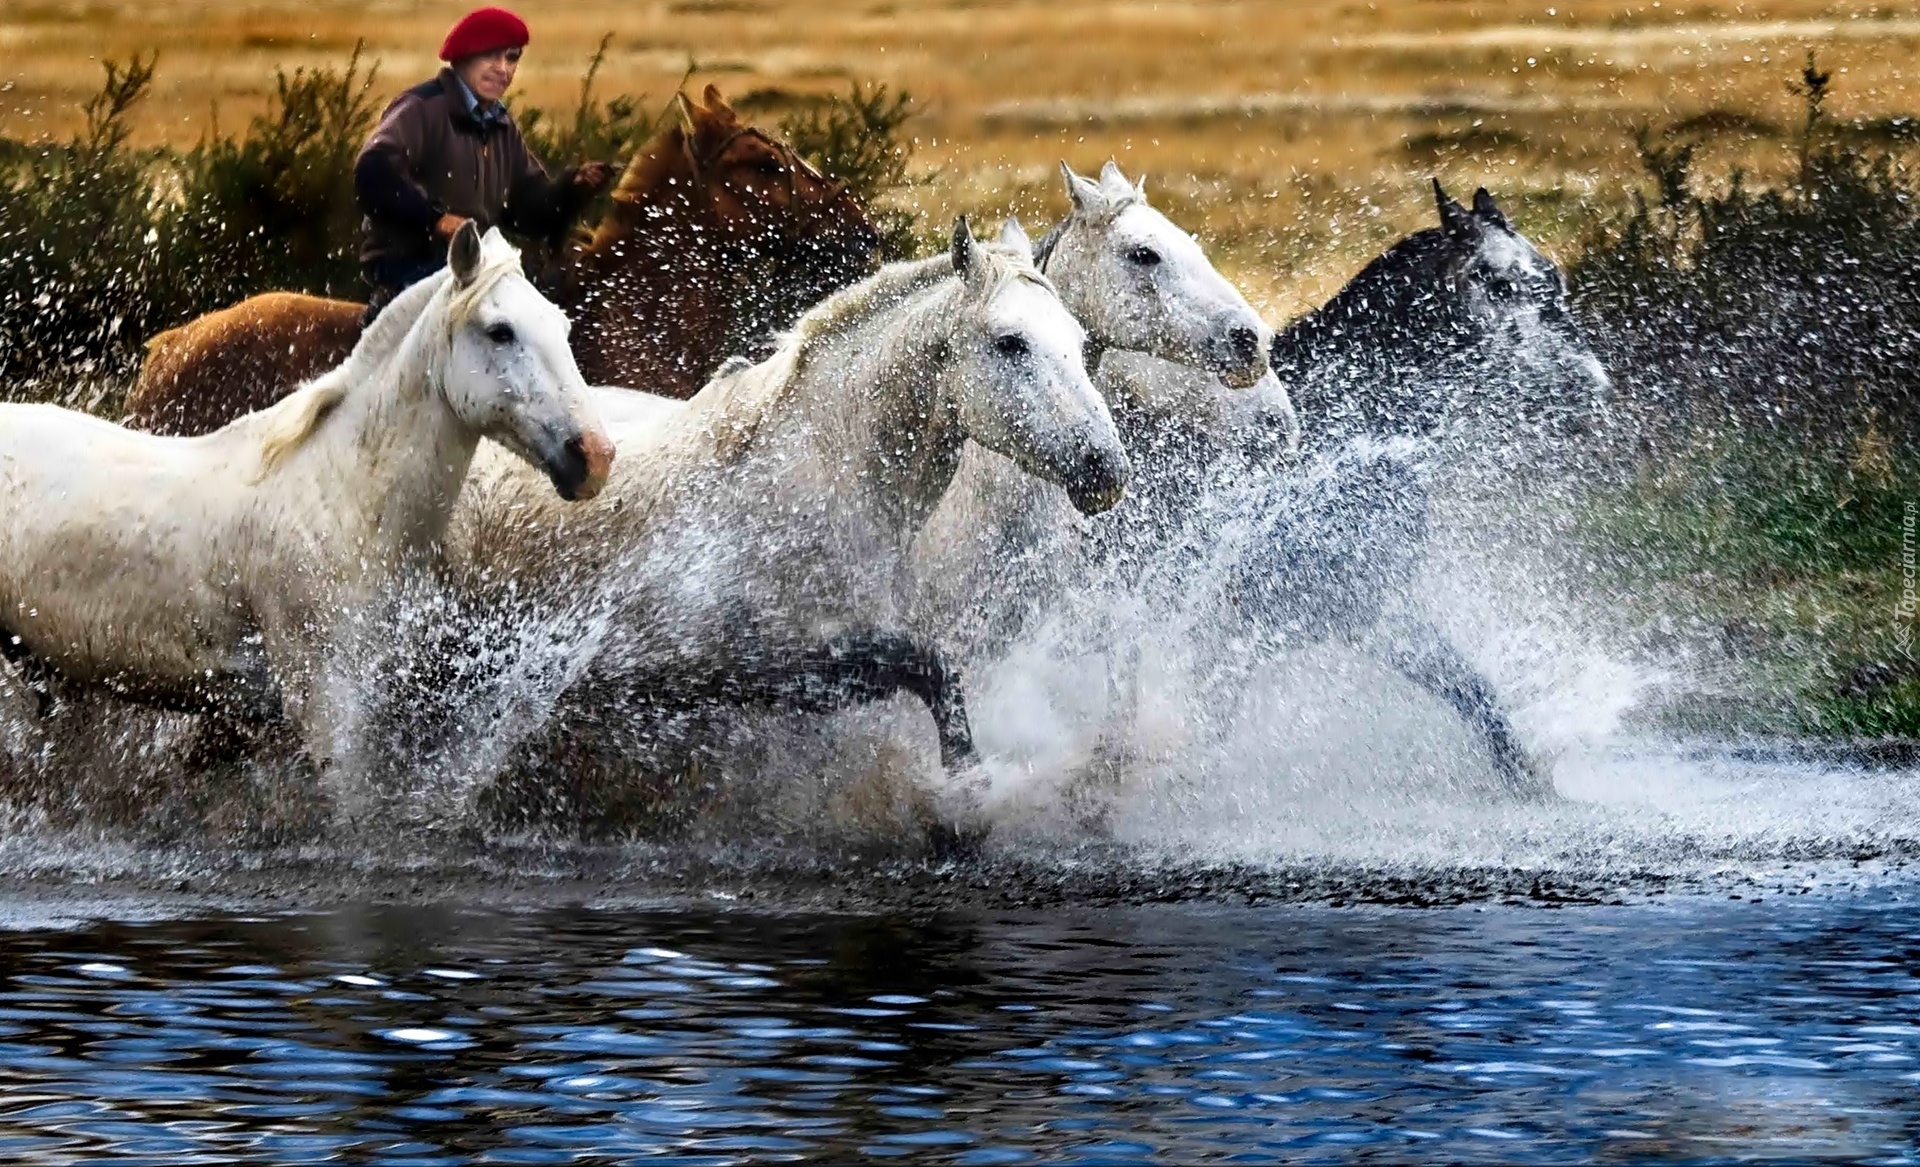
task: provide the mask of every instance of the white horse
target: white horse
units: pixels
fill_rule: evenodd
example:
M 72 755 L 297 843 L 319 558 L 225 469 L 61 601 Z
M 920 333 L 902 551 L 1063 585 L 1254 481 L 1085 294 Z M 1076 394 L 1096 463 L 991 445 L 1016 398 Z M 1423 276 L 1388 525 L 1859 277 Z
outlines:
M 641 700 L 654 709 L 689 708 L 712 702 L 749 702 L 818 709 L 908 688 L 928 701 L 940 729 L 943 758 L 952 766 L 971 760 L 972 746 L 955 680 L 940 651 L 893 629 L 902 560 L 913 534 L 945 495 L 970 440 L 997 452 L 1025 473 L 1059 485 L 1083 513 L 1109 508 L 1122 496 L 1129 468 L 1113 420 L 1083 367 L 1084 333 L 1028 256 L 981 246 L 961 219 L 947 255 L 889 267 L 809 311 L 769 360 L 724 372 L 684 404 L 629 400 L 614 431 L 622 453 L 603 495 L 592 507 L 563 511 L 541 496 L 522 468 L 483 456 L 449 551 L 475 565 L 523 579 L 569 578 L 574 592 L 611 590 L 622 615 L 580 693 L 599 704 Z M 577 546 L 556 557 L 556 529 Z
M 1171 469 L 1180 452 L 1155 447 L 1153 435 L 1166 422 L 1226 446 L 1288 451 L 1298 442 L 1298 425 L 1289 397 L 1266 366 L 1272 332 L 1235 287 L 1214 268 L 1194 239 L 1148 203 L 1143 184 L 1132 183 L 1109 161 L 1096 182 L 1061 167 L 1072 210 L 1035 248 L 1016 220 L 1004 227 L 998 246 L 1015 253 L 1032 254 L 1088 334 L 1096 384 L 1116 418 L 1137 477 L 1123 511 L 1177 509 L 1177 501 L 1141 498 L 1137 486 Z M 989 449 L 969 449 L 954 485 L 915 543 L 914 562 L 920 621 L 961 646 L 967 658 L 1001 645 L 1034 610 L 1044 607 L 1082 569 L 1084 524 L 1056 492 L 1017 473 Z
M 331 631 L 375 601 L 395 571 L 425 558 L 438 546 L 480 438 L 492 437 L 542 472 L 563 499 L 591 498 L 607 479 L 612 452 L 568 348 L 566 319 L 523 276 L 517 252 L 495 231 L 483 239 L 469 226 L 452 240 L 449 268 L 397 297 L 342 364 L 275 405 L 203 438 L 160 437 L 46 405 L 0 405 L 0 646 L 34 676 L 44 705 L 47 679 L 98 687 L 164 707 L 269 721 L 284 714 L 301 723 L 310 749 L 318 748 L 319 674 Z

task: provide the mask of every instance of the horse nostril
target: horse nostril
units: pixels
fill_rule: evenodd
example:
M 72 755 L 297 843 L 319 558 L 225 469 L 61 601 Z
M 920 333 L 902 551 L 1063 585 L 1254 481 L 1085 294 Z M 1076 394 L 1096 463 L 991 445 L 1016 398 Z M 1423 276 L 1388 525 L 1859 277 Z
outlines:
M 1234 357 L 1242 363 L 1251 363 L 1259 354 L 1259 335 L 1254 329 L 1244 326 L 1235 326 L 1228 333 L 1229 346 Z
M 572 500 L 592 499 L 605 484 L 613 458 L 613 447 L 604 436 L 596 433 L 579 433 L 569 437 L 562 443 L 560 456 L 549 470 L 550 475 L 563 497 Z
M 1069 484 L 1069 490 L 1076 508 L 1087 514 L 1094 514 L 1112 507 L 1122 497 L 1129 474 L 1129 468 L 1124 452 L 1117 447 L 1092 445 L 1082 451 L 1078 467 Z

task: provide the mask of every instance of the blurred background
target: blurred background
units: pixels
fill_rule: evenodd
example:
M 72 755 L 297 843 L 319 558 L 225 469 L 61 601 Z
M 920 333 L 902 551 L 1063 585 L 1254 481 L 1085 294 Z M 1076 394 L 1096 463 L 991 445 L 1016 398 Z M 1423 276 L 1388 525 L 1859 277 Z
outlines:
M 579 103 L 582 76 L 604 42 L 595 95 L 656 115 L 683 79 L 716 84 L 742 109 L 775 121 L 807 102 L 871 83 L 911 97 L 916 114 L 903 128 L 917 206 L 938 220 L 960 210 L 1045 217 L 1062 206 L 1053 165 L 1064 156 L 1085 171 L 1114 156 L 1205 235 L 1252 294 L 1279 315 L 1322 301 L 1362 259 L 1428 216 L 1427 175 L 1470 189 L 1481 183 L 1526 209 L 1536 236 L 1564 252 L 1581 234 L 1587 213 L 1618 209 L 1644 182 L 1635 131 L 1701 144 L 1695 166 L 1721 175 L 1736 165 L 1771 180 L 1792 169 L 1802 106 L 1788 86 L 1812 48 L 1835 76 L 1828 112 L 1836 130 L 1873 140 L 1909 133 L 1920 13 L 1913 5 L 1779 0 L 1769 3 L 1522 3 L 1499 0 L 1225 0 L 1189 2 L 669 0 L 665 3 L 524 3 L 535 36 L 513 102 L 565 120 Z M 0 134 L 19 143 L 62 138 L 84 128 L 84 102 L 100 88 L 102 62 L 158 55 L 156 74 L 128 121 L 131 146 L 187 148 L 275 111 L 279 72 L 343 70 L 358 45 L 372 105 L 435 71 L 434 49 L 467 1 L 272 4 L 238 0 L 12 0 L 0 9 Z
M 1481 184 L 1570 276 L 1576 311 L 1617 379 L 1614 426 L 1573 451 L 1581 493 L 1560 518 L 1582 577 L 1621 612 L 1622 637 L 1686 662 L 1688 683 L 1651 715 L 1688 727 L 1879 737 L 1920 735 L 1920 668 L 1911 655 L 1912 476 L 1920 367 L 1920 225 L 1911 175 L 1920 5 L 1776 0 L 1767 3 L 1244 0 L 1193 2 L 670 0 L 664 3 L 521 5 L 535 32 L 512 102 L 535 147 L 554 164 L 624 155 L 659 128 L 676 89 L 716 84 L 750 120 L 779 131 L 880 210 L 896 256 L 924 251 L 959 211 L 1046 226 L 1064 211 L 1057 161 L 1091 171 L 1111 156 L 1203 244 L 1276 325 L 1321 302 L 1392 241 L 1434 222 L 1430 176 L 1464 196 Z M 7 0 L 0 16 L 0 395 L 57 399 L 112 415 L 147 336 L 268 287 L 360 296 L 350 161 L 387 97 L 433 73 L 439 38 L 467 1 L 272 4 L 232 0 Z

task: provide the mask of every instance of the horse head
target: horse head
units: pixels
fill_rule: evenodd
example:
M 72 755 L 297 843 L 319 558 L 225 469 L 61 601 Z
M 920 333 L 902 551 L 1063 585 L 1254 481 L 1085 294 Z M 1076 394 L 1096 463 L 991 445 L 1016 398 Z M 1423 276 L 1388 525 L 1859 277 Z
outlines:
M 962 301 L 950 321 L 947 360 L 942 363 L 943 395 L 969 438 L 1013 460 L 1024 471 L 1064 487 L 1076 508 L 1089 515 L 1109 509 L 1122 497 L 1130 468 L 1108 408 L 1088 377 L 1083 357 L 1086 333 L 1030 259 L 1030 253 L 981 247 L 963 217 L 955 225 L 950 252 L 953 269 L 963 282 Z
M 1530 414 L 1549 416 L 1578 428 L 1603 411 L 1612 381 L 1570 312 L 1565 279 L 1559 268 L 1513 227 L 1484 186 L 1475 191 L 1470 210 L 1449 196 L 1435 179 L 1433 186 L 1445 247 L 1444 287 L 1453 304 L 1452 313 L 1470 334 L 1484 369 L 1497 376 L 1480 384 L 1504 381 L 1515 393 L 1514 402 Z
M 1326 439 L 1361 433 L 1418 436 L 1466 425 L 1521 423 L 1568 430 L 1582 429 L 1604 414 L 1611 381 L 1569 311 L 1565 278 L 1555 265 L 1514 228 L 1484 188 L 1476 192 L 1471 210 L 1451 198 L 1436 181 L 1433 185 L 1440 225 L 1409 234 L 1373 260 L 1325 305 L 1287 326 L 1273 341 L 1272 364 Z
M 702 200 L 707 221 L 721 236 L 749 255 L 816 273 L 817 293 L 823 295 L 872 273 L 880 261 L 880 236 L 846 183 L 828 178 L 798 154 L 791 145 L 743 121 L 714 86 L 708 85 L 701 103 L 681 94 L 675 100 L 680 132 L 698 199 Z
M 1233 388 L 1250 388 L 1267 373 L 1271 331 L 1232 284 L 1218 273 L 1194 239 L 1147 202 L 1143 183 L 1130 183 L 1113 161 L 1106 163 L 1097 182 L 1080 176 L 1062 161 L 1061 171 L 1072 206 L 1069 216 L 1042 240 L 1038 262 L 1098 346 L 1142 353 L 1214 373 Z M 1016 223 L 1003 236 L 1002 243 L 1025 240 Z
M 569 324 L 562 311 L 538 292 L 522 271 L 518 251 L 494 228 L 483 239 L 470 223 L 456 233 L 449 250 L 450 282 L 445 393 L 449 406 L 465 425 L 498 442 L 547 474 L 562 498 L 591 499 L 606 482 L 614 449 L 601 425 L 568 344 Z

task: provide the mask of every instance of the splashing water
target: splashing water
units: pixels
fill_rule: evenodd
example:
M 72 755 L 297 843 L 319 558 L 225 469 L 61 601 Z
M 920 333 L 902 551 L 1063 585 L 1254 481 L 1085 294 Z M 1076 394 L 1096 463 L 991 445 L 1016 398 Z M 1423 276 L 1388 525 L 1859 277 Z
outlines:
M 1165 871 L 1233 868 L 1280 887 L 1303 871 L 1454 884 L 1485 870 L 1566 880 L 1595 896 L 1688 880 L 1799 879 L 1807 866 L 1912 857 L 1920 802 L 1903 775 L 1745 757 L 1730 749 L 1666 740 L 1634 725 L 1647 694 L 1687 684 L 1686 668 L 1626 651 L 1614 608 L 1585 584 L 1564 533 L 1580 476 L 1519 465 L 1506 445 L 1431 466 L 1431 538 L 1419 569 L 1393 599 L 1439 626 L 1498 690 L 1526 744 L 1549 763 L 1561 800 L 1534 806 L 1501 798 L 1482 745 L 1453 712 L 1382 664 L 1365 639 L 1274 639 L 1251 626 L 1234 592 L 1234 569 L 1261 537 L 1277 497 L 1266 482 L 1227 483 L 1197 498 L 1179 537 L 1099 563 L 1038 621 L 969 667 L 967 690 L 995 828 L 988 859 L 1027 873 L 1095 870 L 1094 883 Z M 493 585 L 485 605 L 442 584 L 410 584 L 390 609 L 352 622 L 338 647 L 330 692 L 338 715 L 320 778 L 295 745 L 264 733 L 231 748 L 192 719 L 83 698 L 40 725 L 10 676 L 0 684 L 0 776 L 13 811 L 0 848 L 0 872 L 25 877 L 165 880 L 297 864 L 334 870 L 566 875 L 588 859 L 611 878 L 649 882 L 710 862 L 774 868 L 880 860 L 875 879 L 917 853 L 927 794 L 945 781 L 923 707 L 906 698 L 823 717 L 722 709 L 658 713 L 633 704 L 584 709 L 565 695 L 594 669 L 651 668 L 741 633 L 737 529 L 715 520 L 640 562 L 626 562 L 557 606 Z M 588 762 L 635 786 L 593 806 L 615 848 L 583 844 L 568 814 L 502 824 L 489 801 L 508 778 L 565 806 Z M 556 731 L 599 736 L 588 758 L 534 749 Z M 755 619 L 807 603 L 783 595 Z

